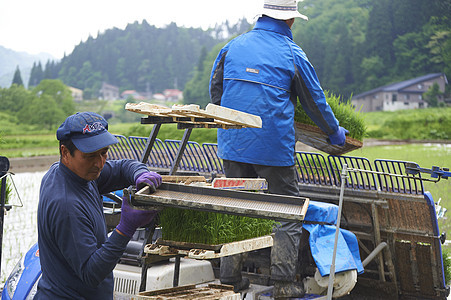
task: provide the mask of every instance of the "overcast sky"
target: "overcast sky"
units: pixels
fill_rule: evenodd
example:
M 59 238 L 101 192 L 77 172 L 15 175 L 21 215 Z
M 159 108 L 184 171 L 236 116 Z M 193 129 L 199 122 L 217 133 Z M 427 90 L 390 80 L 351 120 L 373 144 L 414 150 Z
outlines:
M 23 51 L 32 54 L 43 52 L 50 53 L 56 58 L 62 58 L 65 52 L 69 55 L 75 46 L 84 41 L 90 36 L 96 37 L 98 33 L 114 27 L 124 29 L 127 24 L 146 19 L 149 24 L 161 27 L 172 22 L 176 22 L 178 26 L 207 28 L 228 19 L 233 22 L 244 17 L 252 24 L 264 0 L 228 0 L 224 1 L 194 0 L 158 0 L 77 0 L 0 0 L 0 46 L 17 51 Z

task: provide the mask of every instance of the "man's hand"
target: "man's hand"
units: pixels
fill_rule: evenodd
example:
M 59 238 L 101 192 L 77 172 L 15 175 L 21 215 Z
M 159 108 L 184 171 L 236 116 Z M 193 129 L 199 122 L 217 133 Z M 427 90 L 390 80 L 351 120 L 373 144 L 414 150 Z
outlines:
M 141 227 L 150 223 L 157 214 L 158 212 L 154 210 L 151 211 L 134 209 L 129 205 L 127 197 L 124 196 L 122 199 L 121 218 L 119 223 L 116 228 L 117 232 L 123 235 L 131 238 L 135 232 L 137 228 Z
M 350 132 L 344 128 L 340 126 L 339 125 L 338 131 L 333 134 L 329 135 L 329 140 L 332 145 L 344 146 L 346 139 L 346 135 Z
M 158 188 L 161 184 L 162 182 L 162 178 L 158 173 L 154 172 L 145 172 L 141 174 L 140 174 L 136 180 L 136 187 L 138 191 L 147 185 L 149 187 L 150 192 L 155 192 L 157 187 Z

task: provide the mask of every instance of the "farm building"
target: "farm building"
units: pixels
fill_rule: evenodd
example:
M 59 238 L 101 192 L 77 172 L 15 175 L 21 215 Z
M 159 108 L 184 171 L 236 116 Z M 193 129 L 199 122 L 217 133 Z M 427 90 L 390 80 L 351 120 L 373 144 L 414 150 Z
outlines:
M 426 108 L 427 104 L 423 99 L 423 95 L 435 83 L 437 83 L 441 92 L 445 92 L 445 87 L 448 82 L 445 73 L 433 73 L 404 81 L 390 84 L 353 96 L 352 103 L 357 109 L 361 109 L 362 112 L 380 111 L 392 111 L 404 109 Z M 443 95 L 437 100 L 440 102 L 444 102 Z

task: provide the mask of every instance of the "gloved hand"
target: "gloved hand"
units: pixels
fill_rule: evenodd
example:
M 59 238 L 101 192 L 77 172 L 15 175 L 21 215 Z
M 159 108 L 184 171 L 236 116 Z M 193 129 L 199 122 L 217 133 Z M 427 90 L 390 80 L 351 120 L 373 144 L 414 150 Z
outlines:
M 150 223 L 156 215 L 157 211 L 153 210 L 153 211 L 140 210 L 134 209 L 129 205 L 127 197 L 122 197 L 121 218 L 119 223 L 115 229 L 124 235 L 132 237 L 136 230 L 138 228 L 145 225 Z
M 332 145 L 344 146 L 346 138 L 346 135 L 350 132 L 344 128 L 340 126 L 339 125 L 338 131 L 333 134 L 329 135 L 329 140 Z
M 158 173 L 154 172 L 144 172 L 137 177 L 136 182 L 136 187 L 138 191 L 147 185 L 148 187 L 149 185 L 150 192 L 155 192 L 157 187 L 158 188 L 161 184 L 162 182 L 162 178 Z

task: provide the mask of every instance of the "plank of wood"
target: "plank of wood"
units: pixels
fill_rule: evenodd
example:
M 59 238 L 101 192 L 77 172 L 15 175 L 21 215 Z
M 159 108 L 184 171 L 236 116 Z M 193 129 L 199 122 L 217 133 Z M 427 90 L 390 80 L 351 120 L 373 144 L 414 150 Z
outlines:
M 188 285 L 182 286 L 151 291 L 140 292 L 139 294 L 134 296 L 133 299 L 142 300 L 174 300 L 178 299 L 191 300 L 197 299 L 210 300 L 237 300 L 241 299 L 241 294 L 233 292 L 233 286 L 213 284 L 208 284 L 208 286 L 204 286 Z
M 207 105 L 206 110 L 200 109 L 200 106 L 195 104 L 183 105 L 175 105 L 171 108 L 159 105 L 151 104 L 144 102 L 139 103 L 127 103 L 124 109 L 134 112 L 151 116 L 172 118 L 175 123 L 202 124 L 208 127 L 214 124 L 226 129 L 229 128 L 241 128 L 239 127 L 261 128 L 262 124 L 261 117 L 239 111 L 211 104 Z
M 203 176 L 187 176 L 169 175 L 162 175 L 162 181 L 164 182 L 183 183 L 187 185 L 194 182 L 206 182 L 206 178 Z
M 143 102 L 139 102 L 141 103 L 128 103 L 125 105 L 125 109 L 130 111 L 139 113 L 144 114 L 148 111 L 152 111 L 152 115 L 157 116 L 163 116 L 167 113 L 171 112 L 171 109 L 165 106 Z
M 190 249 L 183 247 L 180 248 L 176 246 L 161 245 L 153 244 L 147 244 L 144 249 L 144 253 L 163 256 L 184 255 L 188 256 L 190 258 L 203 260 L 204 259 L 213 259 L 257 250 L 274 246 L 273 245 L 273 239 L 272 235 L 266 235 L 264 236 L 238 241 L 217 245 L 219 250 L 212 250 L 210 249 L 216 245 L 209 245 L 208 249 L 202 248 L 203 244 L 197 244 L 198 247 L 194 247 Z
M 262 127 L 262 121 L 260 117 L 255 115 L 228 108 L 209 103 L 206 108 L 207 113 L 213 115 L 216 119 L 228 121 L 229 120 L 233 120 L 237 123 L 245 124 L 249 127 L 260 128 Z

